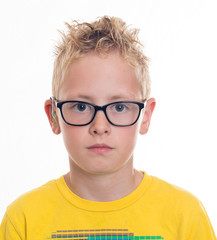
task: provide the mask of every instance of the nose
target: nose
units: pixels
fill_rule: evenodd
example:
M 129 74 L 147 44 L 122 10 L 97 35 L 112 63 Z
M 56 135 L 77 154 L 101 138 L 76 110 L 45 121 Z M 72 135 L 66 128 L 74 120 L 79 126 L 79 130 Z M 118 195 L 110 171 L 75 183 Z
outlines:
M 89 130 L 92 135 L 101 135 L 105 134 L 109 135 L 111 131 L 111 127 L 110 124 L 107 119 L 103 111 L 97 111 L 96 115 L 93 121 L 90 125 L 90 126 Z

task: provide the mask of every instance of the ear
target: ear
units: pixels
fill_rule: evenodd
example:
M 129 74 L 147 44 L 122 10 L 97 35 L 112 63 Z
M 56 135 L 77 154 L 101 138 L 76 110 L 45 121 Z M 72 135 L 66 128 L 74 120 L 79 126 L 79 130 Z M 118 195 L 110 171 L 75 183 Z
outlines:
M 143 114 L 144 114 L 143 117 L 142 122 L 141 124 L 139 133 L 143 135 L 147 133 L 149 128 L 151 119 L 156 103 L 155 99 L 154 98 L 150 98 L 147 102 L 145 108 L 145 110 Z
M 54 107 L 55 109 L 55 107 L 52 102 L 53 101 L 49 99 L 45 101 L 44 108 L 49 121 L 50 125 L 52 129 L 53 133 L 57 135 L 61 133 L 61 130 L 59 125 L 58 118 L 56 114 Z

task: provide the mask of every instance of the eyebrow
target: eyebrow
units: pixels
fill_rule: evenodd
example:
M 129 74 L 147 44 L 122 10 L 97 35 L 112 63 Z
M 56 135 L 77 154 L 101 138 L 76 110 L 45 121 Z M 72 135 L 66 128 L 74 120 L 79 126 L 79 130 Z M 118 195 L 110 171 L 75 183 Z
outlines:
M 77 96 L 73 98 L 75 99 L 80 98 L 85 99 L 91 101 L 92 101 L 93 98 L 92 97 L 80 94 Z
M 136 97 L 132 95 L 131 95 L 116 95 L 109 97 L 109 100 L 125 99 L 128 99 L 126 100 L 131 99 Z
M 127 99 L 125 100 L 135 98 L 133 95 L 123 95 L 119 94 L 121 95 L 114 95 L 108 98 L 108 101 L 111 101 L 121 99 Z M 89 101 L 93 101 L 94 97 L 89 96 L 81 94 L 77 95 L 79 96 L 74 97 L 74 99 L 81 98 Z

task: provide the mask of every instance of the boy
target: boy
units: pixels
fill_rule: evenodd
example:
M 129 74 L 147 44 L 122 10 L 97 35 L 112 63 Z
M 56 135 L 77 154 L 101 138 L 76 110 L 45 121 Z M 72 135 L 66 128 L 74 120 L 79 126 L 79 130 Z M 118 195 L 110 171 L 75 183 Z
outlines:
M 57 134 L 62 133 L 65 146 L 69 155 L 70 170 L 67 174 L 40 187 L 20 197 L 8 207 L 2 222 L 0 232 L 0 239 L 15 240 L 20 239 L 37 240 L 47 239 L 102 240 L 133 239 L 200 240 L 216 240 L 215 235 L 207 215 L 200 201 L 189 193 L 148 174 L 133 168 L 133 153 L 138 133 L 143 134 L 147 133 L 153 111 L 155 107 L 155 99 L 149 98 L 150 92 L 150 82 L 147 63 L 148 59 L 143 55 L 137 35 L 137 29 L 130 30 L 121 19 L 106 16 L 92 23 L 80 23 L 75 22 L 71 25 L 67 24 L 68 32 L 62 34 L 62 42 L 56 47 L 56 59 L 54 65 L 52 89 L 53 97 L 45 102 L 45 110 L 53 132 Z

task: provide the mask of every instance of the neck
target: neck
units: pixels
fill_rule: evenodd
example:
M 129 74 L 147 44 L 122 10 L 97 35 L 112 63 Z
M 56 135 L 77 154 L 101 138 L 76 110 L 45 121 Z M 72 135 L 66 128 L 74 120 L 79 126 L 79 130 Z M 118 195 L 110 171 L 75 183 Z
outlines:
M 70 172 L 65 175 L 65 179 L 66 183 L 72 192 L 81 198 L 93 201 L 101 202 L 114 201 L 122 198 L 128 195 L 136 189 L 141 182 L 143 177 L 143 174 L 133 168 L 133 161 L 131 158 L 122 168 L 114 172 L 110 173 L 103 173 L 99 174 L 91 173 L 85 171 L 81 169 L 70 159 Z

